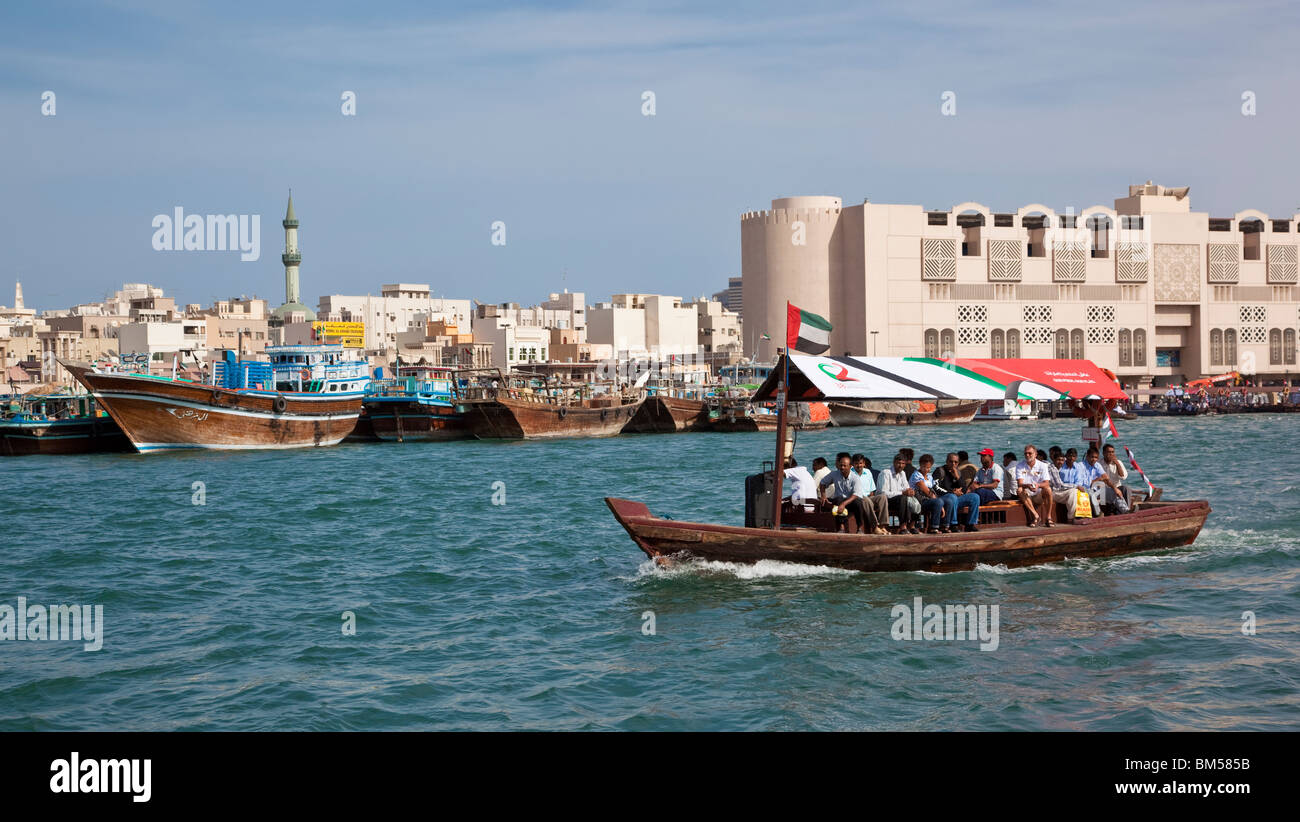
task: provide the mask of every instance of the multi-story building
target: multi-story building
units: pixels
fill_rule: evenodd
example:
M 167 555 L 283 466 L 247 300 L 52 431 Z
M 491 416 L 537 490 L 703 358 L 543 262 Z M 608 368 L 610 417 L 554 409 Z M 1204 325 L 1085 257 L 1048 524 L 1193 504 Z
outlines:
M 973 201 L 942 211 L 927 211 L 918 205 L 862 204 L 845 208 L 837 197 L 796 197 L 773 200 L 771 210 L 746 213 L 741 217 L 743 296 L 752 316 L 744 325 L 745 349 L 767 359 L 775 349 L 757 349 L 760 336 L 769 333 L 778 345 L 786 326 L 786 301 L 827 317 L 833 326 L 831 352 L 888 356 L 1086 358 L 1115 371 L 1126 385 L 1167 384 L 1234 369 L 1261 379 L 1283 378 L 1296 369 L 1296 338 L 1300 325 L 1300 284 L 1297 279 L 1300 214 L 1278 219 L 1253 209 L 1218 218 L 1190 210 L 1187 188 L 1171 189 L 1149 183 L 1134 186 L 1110 208 L 1100 205 L 1061 214 L 1039 203 L 1001 214 Z
M 472 329 L 473 338 L 476 343 L 491 343 L 491 366 L 507 370 L 530 363 L 545 362 L 549 357 L 550 329 L 540 325 L 518 325 L 516 319 L 519 308 L 512 304 L 499 305 L 480 304 L 475 312 Z
M 370 296 L 326 295 L 319 299 L 317 314 L 322 319 L 338 322 L 364 322 L 366 330 L 365 349 L 373 354 L 392 355 L 398 347 L 398 334 L 413 331 L 422 331 L 429 322 L 441 321 L 468 328 L 471 320 L 470 300 L 432 297 L 428 284 L 383 284 L 380 297 Z
M 743 317 L 743 290 L 741 277 L 729 277 L 728 286 L 725 290 L 713 294 L 712 299 L 719 302 L 728 310 Z
M 187 306 L 186 319 L 201 320 L 206 323 L 206 341 L 210 349 L 238 350 L 241 356 L 255 356 L 263 353 L 267 344 L 269 331 L 268 323 L 269 317 L 267 302 L 262 298 L 242 296 L 238 298 L 215 301 L 209 309 L 202 309 L 198 306 Z
M 646 354 L 667 357 L 681 357 L 695 354 L 698 350 L 698 325 L 696 308 L 684 304 L 680 297 L 649 294 L 614 294 L 609 304 L 599 304 L 588 312 L 588 341 L 610 345 L 620 358 L 641 356 Z

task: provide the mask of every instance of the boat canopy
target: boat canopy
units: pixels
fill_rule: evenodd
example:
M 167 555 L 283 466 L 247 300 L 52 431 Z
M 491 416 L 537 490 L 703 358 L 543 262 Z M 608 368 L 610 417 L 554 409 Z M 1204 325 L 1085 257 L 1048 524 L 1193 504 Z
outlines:
M 979 359 L 943 359 L 914 357 L 834 357 L 793 354 L 789 356 L 790 401 L 833 400 L 933 400 L 940 399 L 985 400 L 1025 399 L 1046 401 L 1062 399 L 1126 399 L 1122 389 L 1089 360 Z M 780 362 L 752 399 L 759 401 L 775 399 L 777 383 L 783 370 Z

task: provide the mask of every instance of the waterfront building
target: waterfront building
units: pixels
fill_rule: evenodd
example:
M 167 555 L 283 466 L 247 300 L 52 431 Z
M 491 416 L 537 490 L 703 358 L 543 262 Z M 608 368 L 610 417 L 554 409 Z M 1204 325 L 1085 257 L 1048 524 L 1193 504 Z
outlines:
M 206 324 L 206 345 L 213 350 L 220 349 L 237 350 L 241 357 L 255 357 L 264 353 L 269 337 L 269 319 L 266 300 L 255 297 L 241 297 L 215 301 L 208 309 L 202 309 L 197 305 L 187 306 L 185 314 L 187 320 L 200 320 Z
M 1226 218 L 1191 211 L 1187 188 L 1172 189 L 1149 182 L 1134 186 L 1110 208 L 1101 205 L 1060 213 L 1042 204 L 1029 204 L 1013 212 L 996 212 L 975 201 L 932 212 L 915 205 L 865 203 L 845 207 L 837 196 L 780 197 L 769 210 L 748 212 L 741 216 L 742 279 L 749 319 L 743 329 L 744 349 L 768 359 L 784 333 L 787 300 L 832 322 L 831 352 L 887 356 L 1087 358 L 1116 372 L 1126 386 L 1174 383 L 1234 369 L 1264 379 L 1282 379 L 1296 370 L 1296 339 L 1300 324 L 1300 283 L 1296 280 L 1300 214 L 1279 218 L 1249 208 Z
M 491 343 L 491 366 L 506 370 L 512 370 L 519 366 L 547 361 L 549 357 L 550 329 L 537 324 L 518 325 L 518 307 L 513 304 L 496 305 L 479 303 L 474 315 L 472 332 L 475 342 Z
M 648 294 L 613 294 L 609 304 L 599 304 L 588 312 L 588 340 L 595 343 L 610 344 L 619 358 L 632 357 L 647 353 L 664 357 L 679 357 L 696 354 L 699 343 L 697 312 L 693 306 L 683 304 L 682 297 Z
M 413 331 L 421 332 L 431 322 L 443 321 L 461 327 L 469 327 L 471 316 L 471 301 L 467 299 L 448 299 L 431 296 L 429 284 L 396 283 L 381 285 L 381 296 L 363 295 L 328 295 L 320 297 L 317 312 L 321 318 L 337 322 L 360 322 L 366 324 L 365 349 L 372 354 L 391 356 L 399 349 L 398 335 Z
M 729 277 L 728 286 L 725 290 L 713 294 L 712 299 L 722 304 L 725 308 L 743 318 L 743 289 L 741 277 Z

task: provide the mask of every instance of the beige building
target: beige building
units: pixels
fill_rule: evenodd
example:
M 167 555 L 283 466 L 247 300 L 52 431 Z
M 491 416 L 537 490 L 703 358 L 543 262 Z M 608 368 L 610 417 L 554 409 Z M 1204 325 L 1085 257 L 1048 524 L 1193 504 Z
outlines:
M 322 319 L 339 322 L 364 322 L 366 329 L 365 347 L 368 352 L 392 356 L 399 347 L 398 335 L 412 331 L 422 332 L 428 322 L 441 321 L 469 329 L 471 321 L 471 308 L 469 299 L 447 299 L 431 296 L 429 284 L 396 283 L 382 285 L 380 297 L 369 296 L 329 295 L 320 297 L 316 314 Z
M 741 218 L 743 297 L 751 315 L 744 328 L 745 350 L 769 359 L 784 335 L 787 300 L 832 322 L 831 352 L 889 356 L 1086 358 L 1115 371 L 1127 386 L 1171 383 L 1234 370 L 1263 379 L 1281 379 L 1296 370 L 1296 337 L 1300 319 L 1300 288 L 1296 279 L 1300 215 L 1276 219 L 1254 209 L 1219 218 L 1191 210 L 1187 191 L 1148 183 L 1134 186 L 1110 208 L 1099 205 L 1062 215 L 1039 203 L 1001 214 L 971 201 L 944 211 L 927 211 L 916 205 L 864 204 L 846 207 L 835 197 L 796 197 L 773 200 L 771 210 L 745 213 Z M 764 332 L 774 339 L 758 348 Z

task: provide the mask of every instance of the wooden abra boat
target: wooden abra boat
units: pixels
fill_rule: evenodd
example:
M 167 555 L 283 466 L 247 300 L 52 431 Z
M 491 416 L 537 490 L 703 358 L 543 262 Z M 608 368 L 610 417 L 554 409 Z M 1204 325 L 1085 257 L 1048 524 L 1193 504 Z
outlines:
M 80 381 L 111 416 L 139 452 L 180 449 L 247 449 L 325 446 L 337 444 L 352 431 L 358 420 L 369 369 L 357 352 L 333 345 L 267 347 L 273 362 L 239 361 L 232 356 L 216 364 L 213 384 L 138 373 L 100 371 L 88 363 L 59 361 Z
M 780 413 L 748 402 L 741 402 L 710 410 L 707 421 L 707 429 L 718 432 L 751 432 L 755 431 L 774 432 L 778 430 Z M 800 403 L 787 422 L 793 430 L 820 430 L 830 426 L 832 417 L 825 403 Z
M 1108 557 L 1192 544 L 1211 512 L 1207 501 L 1140 501 L 1131 512 L 1048 528 L 1028 527 L 1018 501 L 999 501 L 981 505 L 977 531 L 946 534 L 897 534 L 837 533 L 837 522 L 830 512 L 811 510 L 782 497 L 783 471 L 767 471 L 747 479 L 745 526 L 685 522 L 653 516 L 644 503 L 609 497 L 605 499 L 615 518 L 647 556 L 661 562 L 673 557 L 744 563 L 773 560 L 862 571 L 957 571 L 974 569 L 978 564 L 1021 566 L 1085 557 Z M 798 354 L 783 358 L 751 400 L 757 403 L 776 399 L 779 410 L 775 465 L 784 465 L 793 454 L 794 441 L 787 423 L 787 400 L 970 400 L 977 406 L 991 400 L 1027 398 L 1033 401 L 1071 400 L 1074 413 L 1086 412 L 1092 429 L 1100 428 L 1107 408 L 1126 398 L 1120 386 L 1086 360 L 936 360 L 924 358 L 811 357 Z
M 1191 545 L 1202 527 L 1210 510 L 1206 501 L 1144 503 L 1136 512 L 1047 529 L 1022 526 L 999 527 L 981 524 L 978 532 L 938 535 L 875 535 L 836 533 L 805 527 L 753 528 L 682 522 L 654 517 L 644 504 L 616 498 L 605 498 L 615 517 L 646 555 L 657 560 L 677 556 L 727 562 L 750 563 L 773 560 L 862 571 L 922 571 L 937 572 L 971 570 L 980 564 L 1014 567 L 1087 557 L 1105 557 Z
M 0 455 L 57 454 L 70 454 L 132 451 L 132 445 L 112 418 L 97 408 L 93 398 L 86 396 L 54 395 L 26 396 L 12 403 L 0 421 Z
M 956 424 L 971 422 L 982 406 L 983 402 L 940 401 L 936 403 L 919 401 L 889 402 L 864 401 L 856 403 L 836 402 L 828 403 L 833 426 L 887 425 Z

